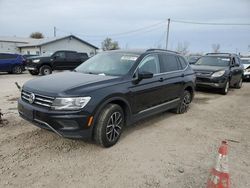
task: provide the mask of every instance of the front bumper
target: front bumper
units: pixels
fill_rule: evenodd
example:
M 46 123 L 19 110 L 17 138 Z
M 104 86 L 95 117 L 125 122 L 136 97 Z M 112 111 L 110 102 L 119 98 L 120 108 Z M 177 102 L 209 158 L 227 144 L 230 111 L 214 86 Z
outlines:
M 54 111 L 46 108 L 35 106 L 23 101 L 24 100 L 20 99 L 18 101 L 18 111 L 21 117 L 26 120 L 39 127 L 42 128 L 52 131 L 61 136 L 69 138 L 78 138 L 91 139 L 92 137 L 92 126 L 88 126 L 88 121 L 91 114 L 87 113 L 88 112 L 76 111 Z
M 243 78 L 244 79 L 250 79 L 250 72 L 248 72 L 244 71 Z
M 196 76 L 196 87 L 203 87 L 218 88 L 224 88 L 227 81 L 227 77 L 223 77 L 222 75 L 222 77 L 214 78 L 202 76 Z

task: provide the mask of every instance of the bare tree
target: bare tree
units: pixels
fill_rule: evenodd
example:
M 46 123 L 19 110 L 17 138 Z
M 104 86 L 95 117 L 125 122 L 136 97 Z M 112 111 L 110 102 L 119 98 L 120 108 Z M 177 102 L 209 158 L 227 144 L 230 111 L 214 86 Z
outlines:
M 40 39 L 45 37 L 44 36 L 41 32 L 40 32 L 34 32 L 30 34 L 30 38 Z
M 182 54 L 182 55 L 186 55 L 189 51 L 188 52 L 189 44 L 188 42 L 181 42 L 183 43 L 179 42 L 177 46 L 176 51 Z
M 214 53 L 219 53 L 220 51 L 220 44 L 212 44 L 212 48 Z
M 103 51 L 112 50 L 114 50 L 119 49 L 119 45 L 117 41 L 112 41 L 112 39 L 110 38 L 106 38 L 102 43 L 102 47 Z

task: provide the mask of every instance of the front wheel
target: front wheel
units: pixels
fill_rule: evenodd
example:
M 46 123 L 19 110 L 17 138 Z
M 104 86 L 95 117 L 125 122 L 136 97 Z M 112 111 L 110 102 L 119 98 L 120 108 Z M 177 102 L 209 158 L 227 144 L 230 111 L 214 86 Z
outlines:
M 192 100 L 192 96 L 190 92 L 186 90 L 185 90 L 182 97 L 180 102 L 177 108 L 173 110 L 174 112 L 178 114 L 182 114 L 186 112 L 187 112 L 187 111 L 189 108 L 189 106 Z
M 113 104 L 108 104 L 102 111 L 98 117 L 96 126 L 94 130 L 94 138 L 97 143 L 104 147 L 110 147 L 114 145 L 119 139 L 123 129 L 124 125 L 124 114 L 122 109 L 119 105 Z
M 243 80 L 242 77 L 236 85 L 236 88 L 239 89 L 242 87 Z
M 52 68 L 51 67 L 47 65 L 42 65 L 44 66 L 40 67 L 40 71 L 41 75 L 48 75 L 52 73 Z
M 224 87 L 224 88 L 221 89 L 221 94 L 226 95 L 228 93 L 230 85 L 229 81 L 227 81 Z

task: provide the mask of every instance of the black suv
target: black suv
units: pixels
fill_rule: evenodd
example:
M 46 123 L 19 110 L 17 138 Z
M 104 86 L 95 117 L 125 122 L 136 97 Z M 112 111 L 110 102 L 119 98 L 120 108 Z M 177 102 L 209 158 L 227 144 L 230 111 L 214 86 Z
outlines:
M 241 65 L 241 61 L 238 55 L 234 54 L 226 53 L 209 53 L 204 56 L 201 57 L 192 67 L 196 74 L 196 85 L 197 87 L 201 87 L 214 88 L 219 89 L 222 94 L 227 94 L 229 89 L 229 87 L 241 88 L 242 84 L 242 80 L 244 71 L 243 70 L 243 66 Z
M 26 69 L 29 70 L 30 74 L 34 75 L 38 75 L 39 73 L 42 75 L 46 75 L 51 74 L 53 70 L 72 70 L 74 69 L 89 58 L 87 54 L 88 53 L 79 53 L 75 51 L 57 51 L 51 55 L 48 55 L 38 56 L 26 58 Z
M 31 122 L 39 127 L 51 130 L 61 136 L 73 138 L 93 138 L 96 142 L 105 147 L 113 146 L 118 140 L 124 127 L 150 115 L 171 109 L 177 113 L 182 113 L 186 112 L 193 98 L 194 94 L 195 74 L 184 58 L 180 55 L 174 52 L 167 51 L 156 49 L 152 49 L 145 51 L 113 51 L 101 53 L 91 58 L 71 72 L 65 72 L 38 78 L 29 81 L 24 84 L 21 93 L 21 97 L 18 101 L 18 109 L 20 116 Z

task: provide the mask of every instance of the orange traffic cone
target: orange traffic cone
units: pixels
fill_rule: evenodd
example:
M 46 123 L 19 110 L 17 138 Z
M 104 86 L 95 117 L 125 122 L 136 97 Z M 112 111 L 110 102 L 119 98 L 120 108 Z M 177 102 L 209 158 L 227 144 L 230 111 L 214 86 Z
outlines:
M 226 141 L 222 141 L 221 145 L 219 148 L 219 155 L 217 159 L 215 167 L 211 169 L 210 176 L 207 183 L 207 188 L 230 188 L 230 182 L 228 166 L 228 155 L 227 157 L 228 151 L 228 145 Z

